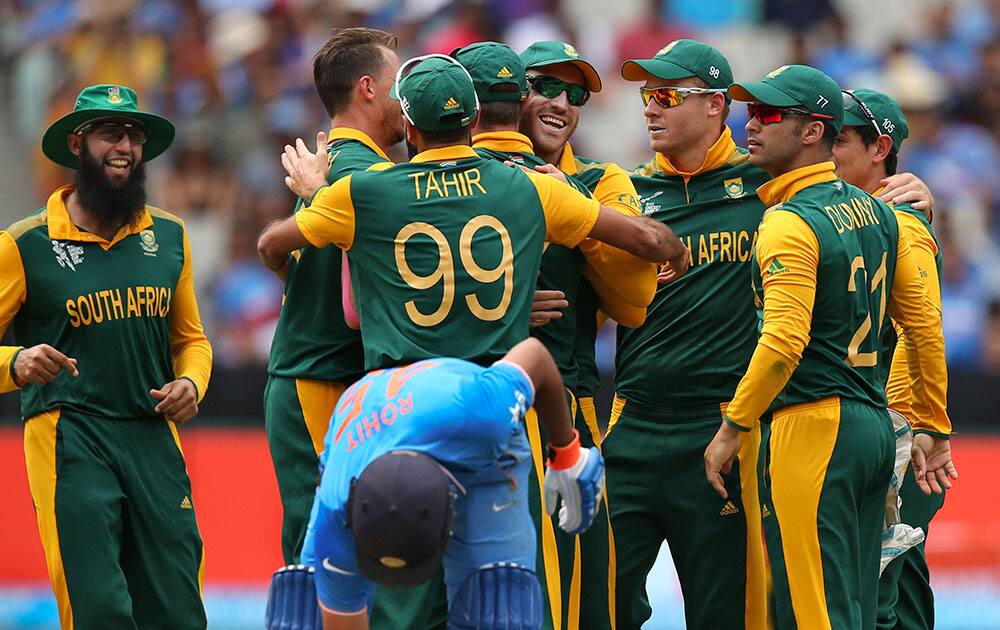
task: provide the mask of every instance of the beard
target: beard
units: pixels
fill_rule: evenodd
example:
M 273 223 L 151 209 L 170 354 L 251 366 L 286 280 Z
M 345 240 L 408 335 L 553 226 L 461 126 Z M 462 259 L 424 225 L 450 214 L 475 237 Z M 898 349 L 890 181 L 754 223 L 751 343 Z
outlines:
M 92 156 L 84 141 L 79 158 L 79 166 L 75 178 L 76 190 L 82 207 L 95 216 L 102 225 L 121 227 L 125 225 L 134 225 L 142 214 L 146 204 L 145 178 L 144 162 L 133 163 L 132 170 L 123 182 L 115 183 L 105 174 L 103 163 Z

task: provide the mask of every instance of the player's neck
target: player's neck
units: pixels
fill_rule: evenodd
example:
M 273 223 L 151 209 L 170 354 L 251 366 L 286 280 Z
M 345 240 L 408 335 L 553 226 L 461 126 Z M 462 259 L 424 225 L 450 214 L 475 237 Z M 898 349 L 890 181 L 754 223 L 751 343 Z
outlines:
M 375 142 L 383 152 L 387 152 L 390 147 L 387 143 L 387 139 L 380 125 L 368 119 L 363 115 L 354 111 L 349 110 L 341 114 L 335 116 L 330 120 L 331 129 L 341 127 L 350 128 L 363 132 Z
M 772 170 L 766 167 L 763 169 L 770 175 L 772 179 L 798 169 L 830 161 L 833 159 L 830 154 L 817 148 L 818 149 L 806 149 L 789 158 L 787 162 L 779 165 Z
M 887 177 L 884 167 L 882 168 L 873 168 L 867 175 L 865 181 L 857 183 L 853 182 L 847 182 L 858 187 L 870 194 L 873 194 L 882 187 L 882 180 Z
M 690 143 L 670 154 L 665 154 L 674 168 L 683 173 L 693 173 L 702 167 L 712 147 L 718 142 L 722 134 L 721 129 L 718 134 L 703 134 L 699 136 L 696 142 Z
M 92 213 L 82 206 L 80 202 L 80 197 L 75 190 L 66 198 L 66 204 L 67 210 L 74 225 L 83 230 L 90 233 L 95 234 L 106 241 L 112 241 L 124 223 L 119 225 L 107 225 L 102 222 Z

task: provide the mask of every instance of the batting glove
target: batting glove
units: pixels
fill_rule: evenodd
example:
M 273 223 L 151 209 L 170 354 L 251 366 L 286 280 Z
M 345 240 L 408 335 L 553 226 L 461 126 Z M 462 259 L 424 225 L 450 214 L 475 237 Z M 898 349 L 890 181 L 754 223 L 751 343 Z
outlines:
M 574 431 L 574 439 L 569 445 L 562 447 L 549 446 L 552 455 L 547 463 L 547 469 L 543 484 L 546 511 L 550 515 L 554 514 L 561 495 L 563 504 L 559 510 L 559 527 L 571 535 L 580 534 L 590 526 L 598 511 L 604 487 L 604 462 L 598 448 L 581 449 L 578 432 Z

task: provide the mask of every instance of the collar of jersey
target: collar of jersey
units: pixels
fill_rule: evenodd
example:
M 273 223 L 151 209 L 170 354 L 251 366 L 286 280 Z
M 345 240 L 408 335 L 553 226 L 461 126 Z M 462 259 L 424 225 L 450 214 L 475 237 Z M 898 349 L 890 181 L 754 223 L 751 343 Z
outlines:
M 769 207 L 789 200 L 805 188 L 822 183 L 835 181 L 837 178 L 835 174 L 835 165 L 833 161 L 826 161 L 794 169 L 771 180 L 757 189 L 757 195 Z
M 472 143 L 473 148 L 481 148 L 511 153 L 523 153 L 534 154 L 532 141 L 526 136 L 516 131 L 494 131 L 474 135 L 472 139 Z
M 373 139 L 361 130 L 348 127 L 336 127 L 331 129 L 328 135 L 328 143 L 346 139 L 355 140 L 362 143 L 387 161 L 392 161 Z
M 560 157 L 558 164 L 556 165 L 558 169 L 571 176 L 576 175 L 579 170 L 574 153 L 570 144 L 567 142 L 564 147 L 563 153 Z
M 72 222 L 66 203 L 66 198 L 76 189 L 72 184 L 59 188 L 51 194 L 47 202 L 47 220 L 49 232 L 49 237 L 53 240 L 63 240 L 98 243 L 106 250 L 113 246 L 127 236 L 137 234 L 153 226 L 153 221 L 148 209 L 144 208 L 137 224 L 122 226 L 110 242 L 93 233 L 82 231 Z
M 469 145 L 454 145 L 450 146 L 442 147 L 427 150 L 417 154 L 410 161 L 415 163 L 434 162 L 448 161 L 471 158 L 476 158 L 480 156 Z
M 693 177 L 716 169 L 727 163 L 736 149 L 735 143 L 732 139 L 731 129 L 726 124 L 720 136 L 707 152 L 702 164 L 694 170 L 689 172 L 682 171 L 674 166 L 667 155 L 657 152 L 655 157 L 656 163 L 665 176 L 680 176 L 687 182 Z

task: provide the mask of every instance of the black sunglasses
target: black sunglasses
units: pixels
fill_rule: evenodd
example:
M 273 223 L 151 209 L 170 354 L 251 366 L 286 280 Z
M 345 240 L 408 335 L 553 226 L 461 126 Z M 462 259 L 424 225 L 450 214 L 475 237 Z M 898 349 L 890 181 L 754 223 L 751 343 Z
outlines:
M 532 90 L 548 99 L 554 99 L 564 92 L 566 93 L 568 103 L 573 106 L 583 106 L 590 98 L 590 91 L 586 88 L 580 85 L 566 82 L 551 76 L 539 75 L 541 76 L 528 76 L 527 81 Z
M 864 116 L 871 124 L 875 128 L 878 135 L 888 135 L 880 127 L 873 113 L 863 100 L 858 97 L 850 90 L 843 90 L 845 111 L 851 107 L 851 101 L 856 104 Z

